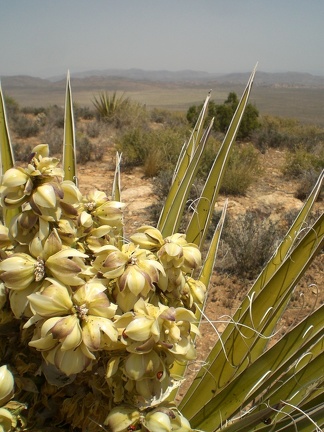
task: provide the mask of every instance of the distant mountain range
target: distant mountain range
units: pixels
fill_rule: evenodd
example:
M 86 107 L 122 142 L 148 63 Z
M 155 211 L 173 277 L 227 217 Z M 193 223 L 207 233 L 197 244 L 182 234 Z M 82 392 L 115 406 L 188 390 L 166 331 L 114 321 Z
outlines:
M 220 74 L 189 70 L 176 71 L 160 70 L 152 71 L 132 68 L 134 69 L 118 69 L 92 70 L 71 74 L 71 78 L 77 80 L 80 86 L 85 79 L 88 85 L 90 80 L 94 83 L 107 79 L 122 79 L 130 81 L 144 82 L 179 83 L 191 85 L 200 85 L 209 83 L 230 84 L 245 84 L 251 72 L 241 73 Z M 313 75 L 308 73 L 289 72 L 281 73 L 270 73 L 257 71 L 254 81 L 254 85 L 261 86 L 307 87 L 324 87 L 324 76 Z M 49 83 L 56 85 L 66 80 L 66 76 L 57 76 L 44 79 L 27 76 L 5 76 L 0 80 L 10 87 L 48 87 Z

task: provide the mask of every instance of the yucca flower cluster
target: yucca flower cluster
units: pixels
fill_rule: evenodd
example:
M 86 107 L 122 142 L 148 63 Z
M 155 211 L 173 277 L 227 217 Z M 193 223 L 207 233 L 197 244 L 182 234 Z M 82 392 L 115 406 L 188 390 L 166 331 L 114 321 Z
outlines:
M 181 383 L 169 372 L 175 362 L 183 363 L 196 359 L 194 339 L 198 332 L 195 315 L 195 304 L 203 302 L 206 287 L 192 276 L 201 264 L 201 254 L 197 246 L 187 242 L 184 234 L 174 234 L 164 239 L 159 229 L 148 226 L 142 227 L 127 240 L 123 239 L 123 203 L 109 200 L 105 193 L 96 190 L 84 196 L 73 182 L 64 180 L 58 159 L 50 157 L 47 144 L 35 147 L 26 168 L 11 168 L 3 176 L 1 187 L 1 205 L 5 210 L 16 209 L 9 228 L 0 225 L 0 242 L 1 250 L 0 277 L 2 281 L 0 292 L 0 324 L 15 323 L 21 334 L 20 343 L 26 345 L 33 361 L 27 366 L 28 360 L 14 360 L 13 373 L 18 384 L 16 394 L 20 396 L 26 394 L 26 373 L 33 384 L 35 394 L 42 393 L 41 398 L 64 399 L 63 416 L 72 420 L 72 426 L 95 430 L 102 421 L 112 431 L 142 430 L 147 431 L 190 431 L 190 425 L 173 406 L 168 406 L 164 399 Z M 9 369 L 3 369 L 6 381 L 4 395 L 0 394 L 0 404 L 13 394 Z M 80 409 L 85 394 L 93 393 L 87 414 Z M 10 430 L 6 414 L 0 409 L 0 430 Z M 72 397 L 68 390 L 74 386 L 79 390 Z M 6 353 L 1 352 L 1 357 L 6 358 Z

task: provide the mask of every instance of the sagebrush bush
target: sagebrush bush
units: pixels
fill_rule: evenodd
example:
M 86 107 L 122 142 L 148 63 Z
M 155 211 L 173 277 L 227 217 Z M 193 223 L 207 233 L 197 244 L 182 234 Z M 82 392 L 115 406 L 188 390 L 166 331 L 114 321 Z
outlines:
M 224 242 L 226 242 L 235 261 L 230 270 L 239 276 L 252 278 L 256 276 L 270 258 L 275 250 L 276 245 L 282 234 L 282 230 L 278 225 L 269 218 L 255 211 L 248 211 L 244 214 L 236 217 L 227 216 L 222 235 Z
M 320 141 L 324 141 L 324 129 L 317 126 L 304 124 L 295 119 L 270 116 L 263 116 L 261 124 L 261 128 L 254 132 L 253 137 L 253 141 L 258 149 L 263 152 L 268 148 L 287 149 L 294 150 L 296 147 L 301 146 L 308 152 L 313 152 L 314 149 Z
M 305 170 L 299 177 L 299 183 L 296 191 L 294 195 L 297 199 L 303 200 L 307 198 L 314 186 L 317 180 L 320 172 L 312 168 L 309 169 Z M 317 199 L 317 201 L 322 200 L 324 196 L 324 191 L 322 190 Z
M 29 144 L 19 143 L 14 143 L 13 145 L 13 149 L 14 155 L 16 160 L 20 162 L 28 162 L 31 154 L 32 148 Z
M 52 127 L 54 127 L 62 129 L 64 128 L 64 110 L 63 108 L 58 106 L 59 105 L 52 105 L 47 108 L 46 107 L 47 124 L 51 126 Z
M 321 147 L 317 146 L 313 148 L 313 152 L 309 152 L 303 145 L 298 145 L 294 150 L 286 153 L 286 158 L 283 170 L 284 175 L 288 178 L 292 178 L 296 179 L 300 178 L 304 176 L 306 172 L 315 171 L 318 175 L 324 167 L 324 148 L 322 145 Z
M 44 128 L 40 136 L 42 142 L 47 143 L 49 146 L 51 153 L 56 155 L 61 153 L 62 149 L 63 141 L 63 130 L 48 123 Z
M 100 123 L 97 121 L 95 120 L 91 120 L 86 126 L 86 134 L 91 138 L 97 138 L 100 134 Z
M 124 166 L 133 166 L 144 165 L 147 176 L 156 176 L 161 169 L 165 170 L 174 167 L 177 158 L 183 143 L 183 137 L 179 132 L 169 128 L 162 128 L 153 130 L 137 127 L 128 130 L 120 135 L 116 143 L 116 147 L 119 152 L 123 154 L 123 162 Z
M 95 114 L 94 110 L 89 107 L 85 106 L 80 106 L 76 104 L 74 104 L 74 110 L 73 108 L 75 120 L 76 119 L 92 120 L 95 116 Z
M 154 108 L 150 113 L 150 120 L 153 122 L 174 128 L 177 128 L 185 126 L 187 129 L 188 125 L 188 122 L 183 113 L 175 112 L 166 109 L 162 109 Z
M 80 136 L 77 136 L 76 144 L 77 152 L 77 163 L 81 164 L 85 164 L 91 160 L 91 158 L 93 150 L 93 146 L 89 139 L 84 135 Z
M 40 129 L 38 123 L 34 120 L 31 119 L 24 115 L 19 115 L 15 118 L 14 125 L 14 130 L 16 134 L 19 138 L 27 138 L 34 137 L 38 135 Z
M 230 157 L 227 169 L 224 176 L 220 191 L 224 194 L 235 195 L 245 195 L 249 187 L 258 179 L 261 174 L 259 160 L 259 154 L 252 144 L 241 146 L 236 144 L 233 149 L 232 153 Z

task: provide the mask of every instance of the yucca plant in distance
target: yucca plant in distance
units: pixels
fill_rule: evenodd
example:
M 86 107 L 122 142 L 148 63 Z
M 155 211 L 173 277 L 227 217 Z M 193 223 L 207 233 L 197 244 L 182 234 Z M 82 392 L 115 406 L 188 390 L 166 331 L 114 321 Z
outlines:
M 226 213 L 226 204 L 204 258 L 202 252 L 225 169 L 253 83 L 253 70 L 185 232 L 178 233 L 190 189 L 195 179 L 212 125 L 203 131 L 210 95 L 206 99 L 195 127 L 181 151 L 168 197 L 156 227 L 143 226 L 125 239 L 123 232 L 123 207 L 120 183 L 120 155 L 117 155 L 116 171 L 110 198 L 102 191 L 94 190 L 85 195 L 78 189 L 75 156 L 75 139 L 70 76 L 67 80 L 62 169 L 59 160 L 50 156 L 47 145 L 41 144 L 34 148 L 26 167 L 15 167 L 1 89 L 0 121 L 1 157 L 1 205 L 4 212 L 1 229 L 0 296 L 0 431 L 61 429 L 68 430 L 123 432 L 127 431 L 174 432 L 197 431 L 319 431 L 324 423 L 323 389 L 324 371 L 323 340 L 323 306 L 319 307 L 268 349 L 276 330 L 276 326 L 292 295 L 296 284 L 324 244 L 324 213 L 300 239 L 300 233 L 322 186 L 323 172 L 291 228 L 227 325 L 180 403 L 175 403 L 177 392 L 186 375 L 186 365 L 197 358 L 195 338 L 199 336 L 199 322 L 203 319 L 207 288 L 214 268 L 216 253 Z

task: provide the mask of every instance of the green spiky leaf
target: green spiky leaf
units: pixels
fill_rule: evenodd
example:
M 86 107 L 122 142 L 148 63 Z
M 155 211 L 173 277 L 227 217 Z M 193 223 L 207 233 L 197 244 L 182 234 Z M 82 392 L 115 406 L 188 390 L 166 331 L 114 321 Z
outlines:
M 0 154 L 1 158 L 0 171 L 0 178 L 2 178 L 3 173 L 14 166 L 14 157 L 9 132 L 7 119 L 4 100 L 1 84 L 0 82 Z M 9 209 L 3 208 L 3 220 L 4 224 L 8 227 L 13 217 L 19 213 L 19 208 L 13 208 Z
M 66 88 L 65 109 L 64 131 L 63 154 L 63 159 L 64 179 L 72 181 L 77 185 L 77 169 L 76 154 L 75 131 L 74 118 L 72 96 L 70 80 L 70 74 L 68 71 L 67 78 Z
M 225 170 L 228 161 L 232 146 L 235 140 L 245 108 L 247 104 L 251 90 L 256 69 L 254 69 L 250 77 L 234 115 L 223 142 L 211 169 L 195 210 L 186 231 L 187 240 L 201 247 L 205 239 L 216 201 Z

